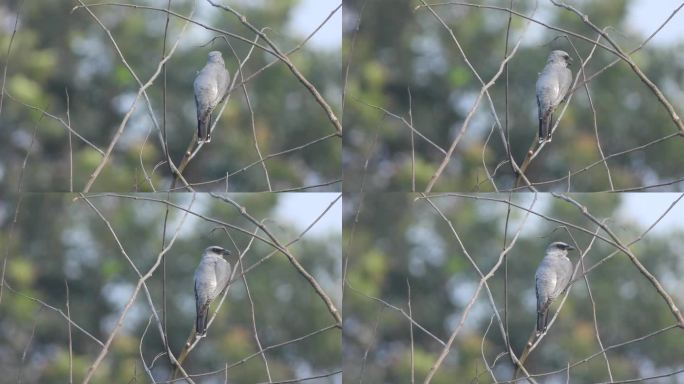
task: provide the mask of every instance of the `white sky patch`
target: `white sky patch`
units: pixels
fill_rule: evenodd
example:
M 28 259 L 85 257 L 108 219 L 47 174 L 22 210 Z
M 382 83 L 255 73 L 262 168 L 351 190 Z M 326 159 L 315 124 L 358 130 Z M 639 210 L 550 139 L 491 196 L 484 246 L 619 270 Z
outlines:
M 681 0 L 635 0 L 629 4 L 626 19 L 626 31 L 621 32 L 635 32 L 645 38 L 654 32 L 671 14 L 681 4 Z M 668 23 L 648 44 L 654 46 L 666 46 L 684 42 L 684 7 Z M 561 36 L 560 32 L 550 30 L 544 26 L 532 23 L 527 31 L 522 44 L 526 46 L 542 46 L 549 43 L 554 37 Z M 540 2 L 539 6 L 533 17 L 537 20 L 547 22 L 552 19 L 553 13 L 557 11 L 556 7 L 547 2 Z M 518 30 L 511 36 L 514 43 L 519 37 Z M 576 2 L 577 7 L 582 10 L 581 2 Z M 612 34 L 617 35 L 613 30 Z
M 301 0 L 294 7 L 290 14 L 290 19 L 286 24 L 286 31 L 275 31 L 279 34 L 283 33 L 295 35 L 302 40 L 320 26 L 335 8 L 340 5 L 341 0 Z M 307 48 L 339 52 L 342 45 L 342 12 L 340 8 L 311 39 L 306 43 Z M 219 34 L 196 25 L 191 25 L 179 46 L 179 50 L 194 50 L 202 48 L 208 51 L 210 47 L 200 47 L 201 44 L 205 44 L 213 37 Z M 219 9 L 204 1 L 198 3 L 194 19 L 216 27 L 221 27 L 210 22 L 217 12 L 227 12 Z M 269 6 L 265 0 L 236 0 L 232 6 L 239 12 L 247 12 L 248 8 L 257 9 Z M 221 50 L 226 45 L 222 42 L 215 42 Z M 172 38 L 176 37 L 175 33 Z M 252 36 L 248 34 L 244 36 Z
M 639 223 L 645 229 L 654 223 L 680 195 L 675 193 L 655 193 L 651 194 L 639 193 L 623 193 L 622 196 L 623 200 L 618 212 L 618 217 L 624 218 Z M 652 230 L 653 233 L 664 234 L 669 233 L 674 230 L 680 230 L 684 229 L 684 198 L 673 207 L 673 208 Z
M 287 193 L 281 194 L 275 212 L 276 218 L 280 224 L 291 224 L 300 232 L 304 230 L 322 214 L 325 210 L 339 195 L 339 193 Z M 309 231 L 309 235 L 317 236 L 326 235 L 333 233 L 341 234 L 342 228 L 342 199 L 339 199 L 333 206 Z
M 330 14 L 334 9 L 340 5 L 341 0 L 301 0 L 294 10 L 288 28 L 301 37 L 309 36 Z M 340 8 L 312 38 L 306 45 L 314 48 L 324 50 L 337 50 L 341 49 L 342 41 L 342 11 Z
M 630 5 L 627 17 L 629 27 L 641 33 L 644 37 L 648 36 L 656 30 L 670 15 L 677 7 L 681 5 L 681 0 L 658 0 L 656 7 L 654 0 L 636 0 Z M 684 42 L 684 8 L 677 13 L 649 44 L 662 46 Z

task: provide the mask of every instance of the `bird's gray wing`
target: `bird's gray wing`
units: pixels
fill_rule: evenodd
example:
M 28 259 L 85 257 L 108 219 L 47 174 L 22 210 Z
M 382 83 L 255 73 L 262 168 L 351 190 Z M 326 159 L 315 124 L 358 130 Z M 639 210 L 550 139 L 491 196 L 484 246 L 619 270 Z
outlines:
M 554 291 L 554 296 L 557 297 L 566 289 L 569 283 L 573 273 L 573 266 L 571 261 L 567 258 L 557 259 L 556 268 L 558 272 L 558 281 Z
M 195 79 L 193 85 L 195 98 L 198 108 L 198 117 L 201 110 L 211 109 L 212 104 L 219 94 L 219 90 L 215 68 L 207 64 L 199 73 Z
M 218 92 L 217 96 L 216 105 L 218 105 L 226 96 L 227 91 L 230 84 L 230 77 L 228 72 L 224 67 L 220 67 L 217 71 L 217 84 Z
M 551 303 L 555 297 L 553 294 L 557 280 L 554 273 L 549 276 L 537 277 L 536 282 L 537 306 L 538 311 L 542 311 L 546 309 Z
M 535 278 L 535 288 L 537 299 L 537 331 L 540 332 L 546 328 L 548 312 L 548 309 L 553 299 L 550 294 L 552 288 L 555 284 L 555 274 L 551 273 L 547 267 L 547 263 L 543 261 L 538 269 Z
M 202 306 L 202 301 L 201 295 L 198 288 L 198 282 L 195 278 L 194 285 L 194 292 L 196 304 L 196 309 L 198 313 Z
M 560 100 L 557 102 L 559 103 L 564 100 L 569 96 L 568 93 L 572 84 L 572 71 L 568 68 L 561 68 L 559 72 L 559 94 Z
M 537 296 L 538 311 L 543 310 L 547 307 L 554 298 L 553 293 L 557 284 L 557 276 L 550 259 L 545 257 L 537 270 L 535 277 L 535 284 Z
M 222 259 L 217 259 L 214 268 L 215 275 L 217 283 L 216 287 L 212 295 L 214 298 L 221 294 L 221 293 L 226 287 L 230 279 L 231 271 L 231 266 L 226 260 Z
M 194 278 L 194 285 L 197 307 L 199 308 L 203 306 L 209 299 L 209 295 L 212 290 L 215 283 L 213 280 L 213 276 L 207 272 L 209 272 L 206 264 L 206 260 L 202 259 L 195 271 Z
M 536 84 L 536 94 L 538 102 L 538 106 L 540 107 L 539 116 L 540 117 L 550 109 L 558 105 L 558 97 L 560 93 L 560 80 L 559 73 L 554 65 L 547 65 L 540 74 Z
M 208 314 L 209 305 L 207 300 L 202 281 L 198 279 L 197 273 L 196 272 L 194 288 L 196 304 L 196 322 L 195 329 L 197 334 L 202 335 L 206 332 L 206 325 Z

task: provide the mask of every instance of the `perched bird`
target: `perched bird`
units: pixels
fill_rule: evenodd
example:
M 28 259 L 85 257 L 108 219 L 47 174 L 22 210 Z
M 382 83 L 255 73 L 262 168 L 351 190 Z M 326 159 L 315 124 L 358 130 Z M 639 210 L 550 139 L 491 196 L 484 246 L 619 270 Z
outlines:
M 540 74 L 536 83 L 536 95 L 538 107 L 539 131 L 539 142 L 551 141 L 551 130 L 553 126 L 553 112 L 566 97 L 572 83 L 572 73 L 569 67 L 573 60 L 565 51 L 559 50 L 554 50 L 549 55 L 545 66 Z
M 211 113 L 225 96 L 230 82 L 229 74 L 225 67 L 221 52 L 217 51 L 211 51 L 208 55 L 207 63 L 197 75 L 193 83 L 195 100 L 196 104 L 198 125 L 197 124 L 198 136 L 198 142 L 210 142 Z
M 563 242 L 553 242 L 546 249 L 545 256 L 537 269 L 535 275 L 535 280 L 537 303 L 537 332 L 541 332 L 546 330 L 548 319 L 548 312 L 550 304 L 567 288 L 573 273 L 573 265 L 567 256 L 569 250 L 574 250 L 575 248 Z
M 211 246 L 205 249 L 200 262 L 195 271 L 194 278 L 194 287 L 196 303 L 196 332 L 199 337 L 206 335 L 209 307 L 212 301 L 226 288 L 230 278 L 231 272 L 231 266 L 223 257 L 231 254 L 231 252 L 218 246 Z

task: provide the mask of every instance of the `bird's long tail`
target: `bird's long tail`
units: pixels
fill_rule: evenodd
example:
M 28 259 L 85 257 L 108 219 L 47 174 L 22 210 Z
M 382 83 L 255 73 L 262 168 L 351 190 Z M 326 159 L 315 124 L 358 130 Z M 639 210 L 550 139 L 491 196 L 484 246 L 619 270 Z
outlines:
M 539 143 L 550 139 L 550 133 L 552 117 L 551 113 L 545 113 L 539 120 Z
M 539 137 L 538 135 L 539 142 L 543 142 L 545 138 L 544 127 L 544 120 L 543 118 L 539 118 Z
M 211 114 L 206 114 L 205 116 L 198 119 L 198 128 L 197 126 L 198 134 L 198 142 L 210 142 L 210 132 L 209 132 L 211 125 Z
M 548 318 L 548 309 L 547 309 L 540 312 L 537 312 L 537 332 L 541 333 L 546 327 Z
M 553 110 L 550 110 L 545 113 L 539 119 L 539 142 L 550 141 L 551 137 L 551 132 L 553 117 Z
M 202 309 L 197 313 L 196 324 L 196 333 L 200 336 L 206 334 L 206 330 L 208 314 L 209 309 L 208 306 L 204 309 Z

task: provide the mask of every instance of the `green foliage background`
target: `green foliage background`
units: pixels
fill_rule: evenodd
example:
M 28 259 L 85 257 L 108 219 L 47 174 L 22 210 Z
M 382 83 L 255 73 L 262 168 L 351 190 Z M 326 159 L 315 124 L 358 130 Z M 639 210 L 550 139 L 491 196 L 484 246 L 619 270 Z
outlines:
M 347 191 L 357 191 L 366 159 L 370 158 L 367 174 L 367 190 L 411 191 L 411 137 L 409 127 L 367 104 L 381 107 L 408 120 L 411 108 L 413 127 L 446 150 L 461 127 L 482 86 L 467 66 L 448 32 L 426 8 L 415 9 L 421 2 L 414 0 L 345 0 L 344 61 L 350 65 L 344 116 L 347 133 L 344 137 Z M 643 145 L 678 131 L 668 113 L 625 62 L 620 62 L 588 84 L 597 113 L 598 133 L 605 156 Z M 505 90 L 508 83 L 510 145 L 516 162 L 521 164 L 537 131 L 535 83 L 550 50 L 562 49 L 575 56 L 574 50 L 561 33 L 533 24 L 509 65 L 509 77 L 501 76 L 490 90 L 500 122 L 505 123 Z M 511 166 L 500 163 L 508 159 L 497 130 L 485 144 L 494 121 L 488 102 L 484 99 L 445 171 L 435 187 L 435 191 L 494 191 L 483 167 L 483 158 L 499 189 L 512 188 L 515 178 Z M 532 183 L 564 178 L 601 159 L 596 143 L 592 112 L 584 88 L 578 88 L 553 138 L 526 173 Z M 450 4 L 433 8 L 453 31 L 472 64 L 486 83 L 497 72 L 505 53 L 508 12 L 473 8 Z M 678 180 L 683 177 L 680 165 L 683 138 L 676 137 L 608 160 L 615 189 L 631 188 Z M 663 91 L 680 115 L 684 113 L 684 62 L 681 57 L 684 40 L 671 45 L 649 44 L 633 57 L 645 74 Z M 646 39 L 631 28 L 626 19 L 631 0 L 592 1 L 578 0 L 568 2 L 590 16 L 590 20 L 601 28 L 608 25 L 611 37 L 626 50 L 634 49 Z M 610 189 L 605 167 L 600 164 L 566 179 L 536 186 L 540 190 L 602 191 Z M 553 6 L 547 1 L 540 1 L 534 17 L 543 22 L 595 39 L 597 35 L 574 14 Z M 415 139 L 416 190 L 423 190 L 445 156 L 416 134 Z M 592 74 L 616 58 L 599 47 L 587 67 L 587 74 Z M 513 16 L 509 46 L 510 50 L 524 32 L 525 20 Z M 531 15 L 537 2 L 530 0 L 513 0 L 514 10 Z M 577 38 L 571 38 L 581 56 L 586 58 L 593 45 Z M 474 1 L 473 3 L 507 7 L 510 1 Z M 678 14 L 665 29 L 682 29 Z M 662 190 L 680 190 L 682 183 L 677 183 Z M 579 61 L 576 57 L 573 73 L 578 73 Z
M 346 382 L 391 383 L 410 383 L 410 330 L 408 320 L 401 314 L 368 297 L 378 298 L 408 312 L 408 281 L 411 291 L 411 303 L 414 320 L 443 341 L 447 340 L 460 319 L 480 280 L 445 221 L 423 200 L 416 200 L 417 195 L 394 193 L 382 195 L 368 194 L 361 200 L 357 194 L 345 194 L 345 240 L 348 265 L 344 295 L 344 369 Z M 624 254 L 617 254 L 588 274 L 600 333 L 605 348 L 677 323 L 664 300 Z M 508 257 L 508 327 L 513 350 L 519 356 L 535 326 L 534 274 L 546 246 L 556 240 L 572 243 L 572 239 L 560 225 L 533 215 L 529 217 Z M 591 302 L 584 281 L 580 280 L 574 284 L 558 318 L 537 350 L 530 355 L 526 366 L 532 375 L 560 370 L 601 350 L 595 336 Z M 495 319 L 487 332 L 493 312 L 484 288 L 480 293 L 448 356 L 431 383 L 492 383 L 483 363 L 482 347 L 490 366 L 497 355 L 507 351 Z M 434 201 L 452 223 L 466 249 L 485 275 L 494 266 L 503 248 L 507 208 L 503 203 L 455 197 L 435 197 Z M 623 380 L 668 373 L 683 369 L 684 329 L 674 328 L 655 337 L 610 350 L 608 354 L 614 379 Z M 671 213 L 679 224 L 676 228 L 658 227 L 631 248 L 640 260 L 660 281 L 681 308 L 684 304 L 682 241 L 681 209 L 677 206 Z M 597 194 L 571 195 L 599 219 L 607 218 L 610 227 L 625 241 L 632 241 L 650 225 L 625 212 L 621 195 Z M 595 231 L 596 225 L 588 221 L 576 207 L 543 193 L 532 208 L 535 212 Z M 422 382 L 442 349 L 442 345 L 414 326 L 416 382 Z M 589 361 L 571 369 L 570 383 L 593 383 L 609 381 L 603 356 L 599 355 Z M 500 315 L 505 313 L 504 266 L 488 281 Z M 598 238 L 584 260 L 587 269 L 616 249 Z M 501 381 L 511 379 L 513 372 L 509 357 L 502 355 L 493 370 Z M 507 245 L 520 226 L 524 211 L 513 207 L 510 216 Z M 592 236 L 571 228 L 569 233 L 584 250 Z M 537 378 L 539 383 L 566 382 L 565 373 Z M 530 208 L 532 195 L 512 196 L 512 202 Z M 679 374 L 653 383 L 679 383 L 684 377 L 684 372 Z M 482 194 L 477 197 L 507 200 L 508 195 Z M 354 224 L 355 210 L 362 201 L 362 208 L 358 223 Z M 675 200 L 677 196 L 664 194 L 651 199 Z M 570 255 L 574 263 L 578 263 L 578 252 Z
M 0 248 L 7 259 L 5 279 L 11 290 L 4 286 L 0 306 L 0 383 L 66 383 L 69 377 L 68 330 L 66 319 L 27 297 L 33 297 L 66 312 L 66 282 L 69 287 L 70 314 L 73 321 L 102 341 L 106 340 L 139 279 L 122 254 L 105 224 L 83 200 L 72 201 L 73 195 L 25 195 L 13 233 L 9 230 L 15 206 L 4 204 Z M 282 254 L 276 254 L 247 274 L 260 340 L 264 348 L 303 336 L 333 324 L 334 320 L 318 295 Z M 166 256 L 167 324 L 170 343 L 176 357 L 193 328 L 195 316 L 193 274 L 203 250 L 207 245 L 218 244 L 237 253 L 229 238 L 217 224 L 189 216 L 175 243 Z M 259 351 L 254 338 L 251 311 L 244 284 L 240 278 L 232 284 L 226 300 L 208 334 L 191 353 L 184 366 L 190 374 L 220 370 Z M 92 202 L 110 222 L 129 256 L 143 274 L 152 266 L 162 247 L 162 231 L 165 208 L 160 203 L 114 197 L 90 197 Z M 340 370 L 341 346 L 339 329 L 334 328 L 302 340 L 266 352 L 273 381 L 300 378 L 329 373 Z M 150 382 L 140 360 L 139 345 L 151 311 L 141 290 L 93 381 L 97 383 Z M 288 249 L 317 280 L 339 308 L 341 304 L 341 234 L 333 232 L 306 235 Z M 235 207 L 206 195 L 196 197 L 191 210 L 253 231 L 255 227 L 243 218 Z M 80 382 L 102 347 L 72 326 L 74 382 Z M 257 219 L 273 218 L 284 195 L 264 194 L 230 195 Z M 261 356 L 256 356 L 229 370 L 229 381 L 235 383 L 268 382 Z M 142 352 L 149 366 L 157 354 L 164 352 L 155 323 L 152 323 L 142 343 Z M 270 220 L 267 225 L 282 242 L 294 239 L 300 232 L 293 224 L 298 218 Z M 271 252 L 274 248 L 256 239 L 243 260 L 245 269 Z M 162 307 L 162 267 L 146 282 L 160 316 Z M 169 360 L 162 355 L 154 363 L 155 380 L 168 380 Z M 174 232 L 183 212 L 171 208 L 167 230 L 167 243 Z M 173 194 L 168 200 L 187 208 L 192 197 L 188 194 Z M 229 230 L 239 249 L 245 249 L 250 236 Z M 224 382 L 224 373 L 197 378 L 198 382 Z M 339 383 L 338 375 L 312 382 L 319 383 Z M 168 196 L 147 194 L 133 196 L 164 199 Z
M 35 137 L 25 175 L 25 191 L 70 191 L 68 130 L 58 122 L 20 103 L 39 107 L 67 122 L 67 90 L 72 128 L 101 149 L 106 148 L 138 91 L 138 85 L 122 63 L 106 33 L 84 9 L 71 10 L 78 3 L 73 1 L 26 1 L 8 0 L 0 8 L 0 17 L 7 22 L 0 33 L 0 67 L 9 62 L 5 89 L 14 99 L 5 94 L 0 121 L 0 181 L 17 180 L 34 131 Z M 247 86 L 254 113 L 255 134 L 264 156 L 300 146 L 335 132 L 324 111 L 284 64 L 279 62 L 250 81 Z M 166 131 L 171 158 L 178 164 L 197 129 L 192 84 L 196 72 L 205 64 L 209 50 L 221 50 L 232 78 L 237 73 L 237 60 L 222 38 L 206 44 L 218 34 L 191 23 L 174 55 L 167 64 L 166 89 Z M 165 157 L 143 99 L 138 105 L 108 165 L 93 187 L 92 191 L 152 191 L 141 168 L 142 162 L 157 190 L 170 186 L 171 176 L 168 166 L 162 165 L 152 171 Z M 205 146 L 184 173 L 190 183 L 219 179 L 258 160 L 249 109 L 241 87 L 236 87 L 209 145 Z M 127 61 L 144 83 L 154 72 L 161 58 L 166 17 L 162 12 L 113 6 L 99 6 L 91 9 L 110 30 Z M 295 188 L 331 182 L 340 178 L 341 140 L 336 136 L 302 149 L 266 161 L 273 189 Z M 305 46 L 290 58 L 304 76 L 317 88 L 335 110 L 339 109 L 341 61 L 339 48 L 322 49 Z M 301 43 L 305 36 L 291 36 L 288 25 L 298 5 L 298 0 L 230 3 L 257 27 L 269 27 L 268 35 L 286 52 Z M 201 0 L 193 18 L 201 23 L 226 30 L 253 41 L 254 35 L 233 16 Z M 101 159 L 100 154 L 73 136 L 73 182 L 75 191 L 80 190 Z M 230 177 L 229 191 L 263 191 L 268 189 L 261 164 Z M 161 75 L 147 91 L 158 121 L 162 124 L 164 80 Z M 257 48 L 243 70 L 245 78 L 273 60 L 273 56 Z M 170 49 L 184 23 L 181 19 L 171 17 L 166 48 Z M 171 1 L 171 10 L 182 15 L 188 15 L 194 1 L 175 1 Z M 245 58 L 250 44 L 230 39 L 238 57 Z M 226 190 L 225 182 L 197 186 L 197 190 Z M 20 17 L 10 57 L 7 51 L 17 13 Z M 167 1 L 132 3 L 165 8 Z M 339 183 L 317 188 L 321 191 L 340 190 Z

